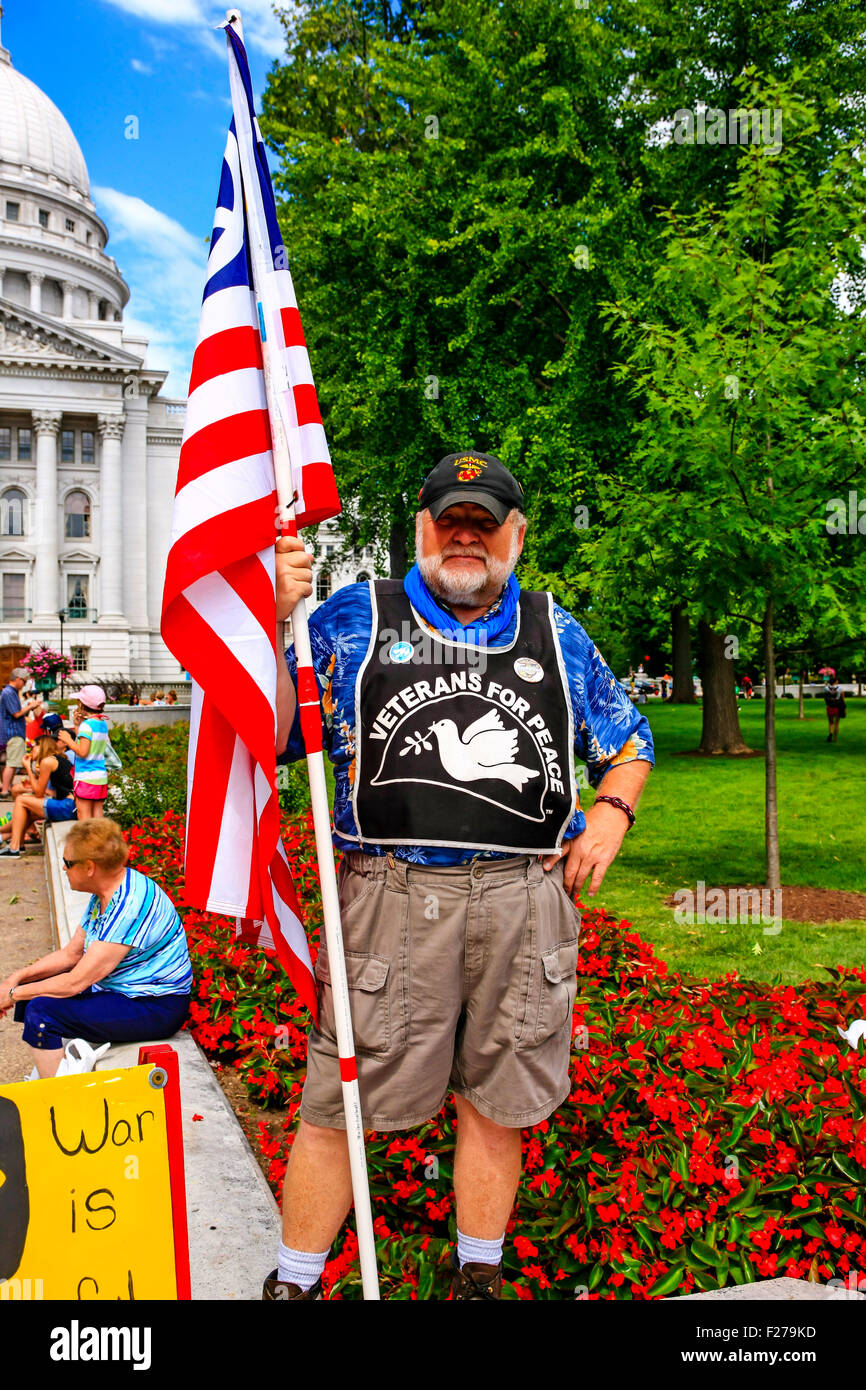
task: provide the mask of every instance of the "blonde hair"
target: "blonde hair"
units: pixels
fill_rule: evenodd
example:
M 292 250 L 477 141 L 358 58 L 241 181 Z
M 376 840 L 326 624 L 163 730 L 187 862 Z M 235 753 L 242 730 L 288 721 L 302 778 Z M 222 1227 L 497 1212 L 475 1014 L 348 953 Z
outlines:
M 118 823 L 108 818 L 95 818 L 72 823 L 66 842 L 76 853 L 76 857 L 92 861 L 101 868 L 109 871 L 118 869 L 126 864 L 129 850 Z
M 56 756 L 58 752 L 58 744 L 55 735 L 48 733 L 44 733 L 35 741 L 31 755 L 36 761 L 40 763 L 48 756 Z

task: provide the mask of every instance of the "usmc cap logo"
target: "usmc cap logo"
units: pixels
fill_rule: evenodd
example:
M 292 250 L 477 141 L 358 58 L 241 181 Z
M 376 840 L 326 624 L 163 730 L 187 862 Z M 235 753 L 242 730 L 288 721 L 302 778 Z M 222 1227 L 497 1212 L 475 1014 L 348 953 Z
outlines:
M 487 466 L 485 462 L 471 455 L 465 455 L 454 461 L 454 466 L 457 470 L 457 479 L 462 482 L 470 482 L 476 480 Z

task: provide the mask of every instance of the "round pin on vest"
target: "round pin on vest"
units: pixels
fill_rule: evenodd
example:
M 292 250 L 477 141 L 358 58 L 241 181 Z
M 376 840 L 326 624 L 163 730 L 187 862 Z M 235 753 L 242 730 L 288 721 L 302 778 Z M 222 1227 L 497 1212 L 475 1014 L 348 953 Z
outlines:
M 391 661 L 398 664 L 406 663 L 410 661 L 414 653 L 414 647 L 410 642 L 404 641 L 393 643 L 388 654 Z
M 518 657 L 514 662 L 514 669 L 517 675 L 523 680 L 532 683 L 537 683 L 542 679 L 544 674 L 542 666 L 534 659 L 526 657 Z

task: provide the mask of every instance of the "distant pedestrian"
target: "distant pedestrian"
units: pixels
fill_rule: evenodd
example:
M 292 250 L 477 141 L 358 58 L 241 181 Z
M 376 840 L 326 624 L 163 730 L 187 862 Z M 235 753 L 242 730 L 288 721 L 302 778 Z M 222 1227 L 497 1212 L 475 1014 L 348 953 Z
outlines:
M 15 773 L 22 771 L 26 748 L 25 735 L 27 714 L 42 702 L 38 699 L 21 700 L 20 693 L 30 675 L 23 667 L 17 667 L 12 670 L 8 683 L 0 694 L 0 734 L 6 749 L 6 763 L 0 783 L 0 795 L 8 798 Z
M 753 683 L 747 674 L 742 679 L 742 689 L 744 697 L 746 700 L 753 698 Z
M 178 700 L 177 692 L 173 690 L 168 690 L 166 697 L 166 705 L 171 706 L 177 704 Z
M 164 693 L 162 690 L 155 692 L 152 702 L 152 706 L 164 706 L 166 702 Z
M 106 700 L 105 692 L 97 685 L 84 685 L 79 692 L 79 705 L 74 717 L 77 727 L 77 738 L 72 738 L 64 729 L 58 733 L 58 740 L 62 746 L 71 749 L 75 756 L 74 781 L 73 787 L 78 819 L 101 818 L 104 814 L 104 801 L 107 794 L 107 773 L 105 755 L 108 742 L 108 726 L 102 714 Z
M 845 716 L 846 712 L 844 694 L 835 679 L 835 672 L 833 677 L 825 686 L 822 697 L 825 699 L 829 730 L 827 738 L 828 742 L 834 742 L 838 740 L 839 719 Z

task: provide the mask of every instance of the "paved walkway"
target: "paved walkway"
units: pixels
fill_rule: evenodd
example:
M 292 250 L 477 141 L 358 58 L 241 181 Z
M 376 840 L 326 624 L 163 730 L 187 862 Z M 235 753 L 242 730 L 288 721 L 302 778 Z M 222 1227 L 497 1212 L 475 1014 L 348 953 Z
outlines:
M 19 859 L 0 858 L 0 979 L 4 979 L 8 973 L 29 963 L 50 951 L 52 944 L 43 855 L 38 849 L 29 850 Z M 11 1011 L 0 1019 L 0 1084 L 22 1081 L 32 1068 L 29 1050 L 21 1040 L 21 1024 L 14 1023 Z

